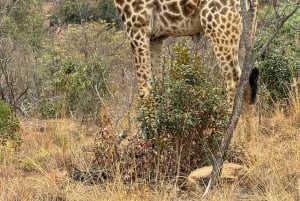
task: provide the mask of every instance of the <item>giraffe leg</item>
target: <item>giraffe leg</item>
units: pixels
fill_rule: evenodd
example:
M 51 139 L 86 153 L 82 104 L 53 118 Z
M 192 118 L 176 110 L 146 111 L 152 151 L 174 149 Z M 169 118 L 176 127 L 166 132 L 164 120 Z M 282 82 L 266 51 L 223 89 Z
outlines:
M 216 27 L 210 26 L 210 29 L 207 28 L 205 31 L 209 39 L 213 45 L 215 54 L 220 68 L 223 76 L 226 82 L 227 100 L 229 104 L 231 112 L 233 106 L 236 90 L 240 81 L 241 71 L 239 63 L 239 45 L 241 33 L 241 24 L 236 22 L 235 23 L 231 23 L 228 29 L 219 29 Z
M 157 77 L 161 77 L 162 75 L 162 54 L 161 56 L 163 42 L 163 38 L 156 38 L 158 39 L 150 40 L 150 48 L 151 60 L 152 70 L 153 76 Z
M 241 72 L 238 60 L 238 46 L 236 47 L 225 47 L 219 44 L 214 44 L 214 49 L 221 71 L 226 83 L 227 99 L 231 111 L 233 106 L 236 90 L 238 86 L 240 80 Z
M 203 3 L 203 8 L 200 14 L 200 20 L 204 33 L 208 38 L 213 46 L 214 51 L 220 68 L 223 76 L 226 82 L 227 99 L 231 110 L 232 110 L 233 105 L 237 87 L 240 80 L 241 72 L 239 62 L 239 52 L 240 40 L 242 32 L 242 18 L 239 11 L 239 4 L 234 5 L 229 9 L 217 9 L 217 5 L 214 3 Z M 224 4 L 224 1 L 221 2 Z
M 150 83 L 151 81 L 152 76 L 151 67 L 150 44 L 150 39 L 145 35 L 147 34 L 141 35 L 146 32 L 145 31 L 141 31 L 137 34 L 136 35 L 137 37 L 131 39 L 131 46 L 133 54 L 135 66 L 136 66 L 137 79 L 138 83 L 139 94 L 142 99 L 147 99 L 150 93 L 152 88 Z

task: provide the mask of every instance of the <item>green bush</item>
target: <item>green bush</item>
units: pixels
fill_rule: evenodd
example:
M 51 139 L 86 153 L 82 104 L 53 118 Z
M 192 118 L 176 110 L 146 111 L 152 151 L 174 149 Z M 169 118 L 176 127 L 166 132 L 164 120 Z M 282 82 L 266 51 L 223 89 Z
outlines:
M 62 115 L 62 108 L 60 102 L 47 100 L 44 100 L 39 103 L 38 112 L 38 117 L 41 119 L 45 119 L 61 117 Z
M 112 0 L 99 0 L 97 4 L 93 9 L 93 12 L 92 19 L 95 21 L 103 20 L 107 22 L 108 23 L 112 23 L 116 24 L 118 28 L 120 27 L 122 23 L 119 18 L 116 12 L 116 10 L 114 4 Z
M 74 117 L 79 120 L 84 119 L 88 121 L 99 122 L 99 110 L 103 103 L 101 100 L 108 98 L 109 94 L 107 86 L 111 87 L 111 93 L 115 93 L 119 86 L 125 95 L 124 85 L 112 80 L 120 80 L 124 79 L 120 73 L 122 68 L 131 67 L 131 60 L 128 56 L 129 47 L 127 43 L 124 43 L 124 34 L 113 29 L 109 29 L 107 23 L 100 23 L 89 23 L 82 25 L 70 25 L 66 31 L 64 38 L 60 43 L 48 43 L 43 54 L 39 59 L 39 67 L 36 71 L 35 82 L 39 88 L 39 93 L 38 104 L 33 105 L 32 114 L 44 119 L 47 118 Z M 125 88 L 130 85 L 126 84 Z M 120 63 L 122 67 L 120 70 Z
M 81 1 L 75 0 L 66 0 L 62 1 L 58 8 L 57 12 L 53 13 L 50 19 L 51 26 L 52 25 L 58 24 L 60 20 L 63 23 L 72 23 L 79 24 L 83 22 L 97 21 L 101 20 L 111 24 L 115 24 L 119 29 L 121 26 L 121 21 L 116 13 L 114 4 L 112 0 L 102 0 L 98 1 L 95 5 L 92 4 L 87 1 L 79 0 Z
M 297 61 L 297 59 L 290 55 L 285 55 L 282 51 L 278 50 L 270 50 L 264 55 L 264 59 L 261 63 L 261 83 L 267 86 L 265 87 L 269 90 L 271 99 L 275 101 L 279 101 L 285 99 L 289 97 L 289 92 L 292 82 L 292 78 L 300 76 L 300 61 Z
M 263 55 L 258 64 L 260 68 L 260 90 L 262 95 L 261 98 L 266 102 L 263 104 L 272 106 L 274 102 L 282 101 L 286 102 L 289 97 L 292 81 L 293 78 L 300 78 L 300 47 L 295 43 L 298 39 L 298 34 L 297 27 L 299 27 L 300 21 L 300 16 L 298 11 L 293 18 L 288 20 L 279 32 L 278 36 L 273 40 L 269 48 Z M 256 45 L 260 44 L 268 38 L 274 31 L 276 23 L 269 23 L 268 25 L 258 30 L 259 33 L 256 39 Z M 276 15 L 272 9 L 264 8 L 260 14 L 264 21 L 261 22 L 270 22 L 276 18 Z M 287 10 L 292 9 L 291 5 L 287 6 L 288 5 L 282 2 L 277 12 L 287 12 Z
M 193 167 L 206 164 L 211 164 L 213 155 L 217 150 L 228 119 L 227 113 L 228 107 L 225 94 L 221 82 L 213 81 L 216 77 L 213 78 L 209 72 L 201 63 L 198 57 L 190 60 L 190 50 L 186 45 L 180 46 L 176 45 L 174 49 L 175 53 L 175 58 L 172 65 L 166 67 L 170 76 L 166 79 L 159 79 L 155 81 L 153 91 L 153 98 L 148 101 L 142 109 L 138 117 L 143 133 L 149 138 L 153 140 L 155 145 L 158 150 L 164 151 L 175 150 L 175 144 L 185 147 L 182 151 L 182 164 Z
M 58 16 L 59 16 L 62 22 L 67 23 L 81 23 L 84 21 L 89 21 L 90 5 L 87 1 L 67 0 L 65 2 L 64 0 L 58 11 L 59 12 Z
M 18 145 L 20 145 L 21 141 L 21 137 L 17 134 L 17 132 L 19 129 L 19 122 L 17 118 L 14 113 L 14 112 L 11 106 L 5 103 L 1 100 L 0 101 L 0 144 L 5 145 L 8 140 L 11 140 Z
M 93 115 L 97 116 L 101 103 L 100 99 L 108 97 L 107 79 L 108 73 L 106 64 L 100 60 L 91 61 L 86 63 L 72 58 L 68 58 L 63 62 L 60 70 L 55 73 L 53 83 L 55 90 L 55 96 L 60 98 L 40 102 L 39 111 L 39 118 L 53 118 L 69 116 L 71 114 L 77 117 L 89 115 Z

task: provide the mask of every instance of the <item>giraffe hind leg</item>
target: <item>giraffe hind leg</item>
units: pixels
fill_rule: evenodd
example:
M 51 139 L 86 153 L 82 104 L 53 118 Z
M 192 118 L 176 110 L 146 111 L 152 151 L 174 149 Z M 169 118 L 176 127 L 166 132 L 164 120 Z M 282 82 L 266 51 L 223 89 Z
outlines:
M 241 71 L 239 63 L 239 53 L 240 39 L 242 32 L 242 28 L 241 17 L 238 10 L 232 10 L 222 11 L 216 12 L 216 9 L 213 4 L 208 4 L 207 8 L 203 9 L 202 13 L 202 17 L 201 24 L 204 30 L 205 35 L 206 35 L 213 46 L 214 52 L 216 56 L 218 63 L 226 83 L 227 99 L 229 104 L 230 110 L 232 110 L 237 87 L 240 81 Z M 205 21 L 204 18 L 209 18 L 210 20 Z

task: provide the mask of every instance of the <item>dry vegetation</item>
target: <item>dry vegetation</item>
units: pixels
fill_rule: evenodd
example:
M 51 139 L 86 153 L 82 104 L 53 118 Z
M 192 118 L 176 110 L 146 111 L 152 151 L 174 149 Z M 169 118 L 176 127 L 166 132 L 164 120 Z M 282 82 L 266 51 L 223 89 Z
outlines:
M 100 128 L 87 128 L 67 119 L 47 120 L 25 120 L 21 120 L 21 134 L 24 141 L 21 147 L 16 152 L 11 146 L 1 147 L 0 200 L 199 200 L 204 186 L 195 191 L 182 190 L 172 181 L 161 179 L 158 183 L 152 184 L 145 181 L 133 181 L 129 183 L 124 183 L 117 177 L 104 183 L 93 184 L 72 180 L 68 173 L 73 164 L 87 171 L 91 166 L 95 155 L 87 150 L 95 145 L 95 138 Z M 237 147 L 243 147 L 243 152 L 247 152 L 252 162 L 240 156 L 240 160 L 249 162 L 249 172 L 236 182 L 232 183 L 222 183 L 222 187 L 213 192 L 206 200 L 279 200 L 300 200 L 300 113 L 299 108 L 287 116 L 278 110 L 272 117 L 242 117 L 236 130 L 232 146 Z
M 168 200 L 200 200 L 207 182 L 199 181 L 199 185 L 189 188 L 184 181 L 189 175 L 173 175 L 167 178 L 163 177 L 159 167 L 155 167 L 156 179 L 124 179 L 124 175 L 117 171 L 120 165 L 110 152 L 117 139 L 117 134 L 129 130 L 128 136 L 135 136 L 140 125 L 135 120 L 140 107 L 135 94 L 136 90 L 135 70 L 132 65 L 127 37 L 122 31 L 109 28 L 109 24 L 93 22 L 94 23 L 67 24 L 50 26 L 50 17 L 54 9 L 54 1 L 49 0 L 44 6 L 44 14 L 39 14 L 40 10 L 38 5 L 28 3 L 23 5 L 32 16 L 25 13 L 30 23 L 40 15 L 46 15 L 47 21 L 41 16 L 41 40 L 33 35 L 31 25 L 26 33 L 21 25 L 18 40 L 14 41 L 9 32 L 1 42 L 0 46 L 3 53 L 12 53 L 1 55 L 11 59 L 4 68 L 9 72 L 16 69 L 17 73 L 12 72 L 7 86 L 13 86 L 16 91 L 11 100 L 5 91 L 1 96 L 23 113 L 20 117 L 20 134 L 22 141 L 20 148 L 10 140 L 4 145 L 0 145 L 0 201 L 38 201 L 42 200 L 53 201 L 149 200 L 163 201 Z M 270 93 L 264 84 L 260 89 L 260 99 L 257 104 L 253 115 L 245 114 L 241 117 L 233 138 L 227 160 L 247 166 L 249 171 L 234 181 L 222 180 L 219 188 L 209 194 L 204 200 L 229 201 L 283 201 L 300 201 L 300 122 L 299 85 L 296 80 L 298 74 L 296 69 L 292 77 L 296 79 L 292 99 L 285 91 L 284 104 L 274 108 L 279 101 L 269 102 Z M 191 46 L 188 40 L 170 39 L 166 41 L 165 62 L 166 67 L 176 56 L 172 44 L 176 43 L 180 44 L 179 53 L 183 60 L 190 59 L 191 54 L 208 72 L 204 76 L 209 75 L 209 83 L 215 83 L 214 87 L 223 88 L 213 55 L 205 39 L 192 48 L 192 54 L 184 48 L 187 44 Z M 76 178 L 76 168 L 83 173 L 93 171 L 99 175 L 106 163 L 110 165 L 110 174 L 106 180 L 94 182 L 89 179 Z M 104 67 L 103 77 L 93 77 L 97 71 L 87 71 L 97 67 Z M 288 39 L 280 39 L 272 49 L 289 46 L 281 43 Z M 283 49 L 294 57 L 283 57 L 290 62 L 296 57 L 293 50 Z M 287 61 L 273 66 L 281 68 L 293 64 Z M 32 43 L 41 45 L 30 49 L 26 39 L 32 39 Z M 277 51 L 272 64 L 276 64 L 282 58 L 276 59 L 283 52 Z M 136 166 L 139 161 L 132 158 L 125 162 Z M 15 83 L 24 74 L 26 82 Z M 105 128 L 107 133 L 104 140 L 100 134 Z M 126 149 L 126 139 L 119 146 Z M 20 24 L 26 24 L 21 19 L 17 18 Z M 5 0 L 9 3 L 21 1 Z M 271 82 L 275 87 L 281 84 Z M 6 41 L 12 41 L 15 47 Z M 282 75 L 284 71 L 275 71 Z M 90 85 L 90 79 L 96 82 Z M 19 27 L 17 22 L 12 27 Z M 294 26 L 300 23 L 295 20 Z M 289 30 L 290 36 L 295 33 Z M 84 114 L 86 108 L 91 109 Z M 101 86 L 104 92 L 101 96 Z M 0 33 L 4 28 L 0 26 Z M 269 62 L 265 66 L 272 66 Z M 94 162 L 105 163 L 99 165 Z M 24 40 L 25 45 L 19 42 Z M 31 1 L 37 3 L 44 1 Z M 222 100 L 221 95 L 217 100 Z M 99 161 L 99 153 L 102 157 Z M 92 97 L 90 101 L 87 97 Z M 180 161 L 178 157 L 175 161 Z

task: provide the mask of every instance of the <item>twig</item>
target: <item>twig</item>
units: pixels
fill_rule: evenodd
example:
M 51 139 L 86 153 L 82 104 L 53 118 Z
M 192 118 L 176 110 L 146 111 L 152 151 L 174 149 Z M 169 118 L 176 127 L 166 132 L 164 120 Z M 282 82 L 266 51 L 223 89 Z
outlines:
M 257 60 L 269 47 L 271 43 L 277 35 L 278 34 L 280 30 L 288 19 L 295 14 L 300 7 L 300 1 L 295 4 L 296 5 L 294 9 L 288 14 L 284 16 L 280 19 L 277 22 L 275 30 L 273 32 L 268 38 L 260 47 L 261 47 L 260 49 L 255 52 L 257 52 L 254 57 L 254 60 Z

